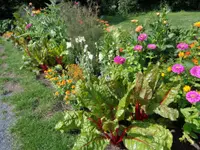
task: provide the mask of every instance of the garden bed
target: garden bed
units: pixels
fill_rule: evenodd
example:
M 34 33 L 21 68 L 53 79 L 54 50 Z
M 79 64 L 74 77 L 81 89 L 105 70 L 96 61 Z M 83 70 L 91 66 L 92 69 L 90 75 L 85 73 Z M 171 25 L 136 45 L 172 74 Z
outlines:
M 24 65 L 20 68 L 27 68 L 37 74 L 39 81 L 37 81 L 40 89 L 33 93 L 29 91 L 34 97 L 27 95 L 29 102 L 23 102 L 27 111 L 30 105 L 33 112 L 28 115 L 39 118 L 37 126 L 41 124 L 40 119 L 44 122 L 53 119 L 50 126 L 53 135 L 59 138 L 59 132 L 56 133 L 52 127 L 53 122 L 56 124 L 55 129 L 61 131 L 60 137 L 69 137 L 71 133 L 76 133 L 75 142 L 70 144 L 70 148 L 74 150 L 81 149 L 93 150 L 114 149 L 144 150 L 163 149 L 167 150 L 180 148 L 187 149 L 199 149 L 199 145 L 200 121 L 199 117 L 200 107 L 200 57 L 199 53 L 200 45 L 200 22 L 196 22 L 190 30 L 175 28 L 170 25 L 167 15 L 169 11 L 166 7 L 155 14 L 155 19 L 145 25 L 137 19 L 131 20 L 132 26 L 132 32 L 111 27 L 108 22 L 97 18 L 96 10 L 82 7 L 77 3 L 62 3 L 58 5 L 52 2 L 46 9 L 35 10 L 32 5 L 27 6 L 22 15 L 15 13 L 15 29 L 4 36 L 11 40 L 19 48 L 23 51 L 23 61 Z M 62 112 L 63 118 L 62 120 L 60 115 L 54 119 L 53 117 Z M 72 13 L 75 17 L 70 17 Z

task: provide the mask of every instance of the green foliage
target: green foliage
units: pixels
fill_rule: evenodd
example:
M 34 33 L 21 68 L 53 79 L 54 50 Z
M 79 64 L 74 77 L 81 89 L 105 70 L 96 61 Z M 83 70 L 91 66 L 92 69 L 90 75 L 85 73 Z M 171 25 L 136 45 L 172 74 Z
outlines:
M 200 6 L 200 2 L 197 0 L 192 0 L 194 1 L 188 0 L 175 0 L 177 1 L 171 0 L 164 0 L 166 1 L 158 0 L 147 0 L 149 1 L 141 0 L 131 0 L 133 1 L 127 0 L 119 0 L 109 1 L 111 0 L 106 1 L 102 0 L 100 4 L 102 13 L 104 14 L 111 15 L 119 13 L 124 15 L 130 12 L 136 12 L 141 11 L 139 12 L 146 11 L 151 11 L 156 9 L 157 10 L 161 8 L 159 7 L 163 5 L 163 3 L 169 7 L 169 8 L 174 11 L 187 10 L 198 10 Z
M 12 24 L 12 20 L 7 19 L 5 20 L 0 20 L 0 35 L 1 35 L 7 31 L 12 29 L 12 25 L 10 24 Z
M 185 123 L 183 127 L 183 135 L 181 139 L 181 140 L 185 140 L 186 139 L 192 144 L 194 144 L 194 140 L 192 139 L 198 139 L 198 135 L 200 132 L 200 117 L 199 119 L 200 106 L 198 103 L 196 106 L 188 107 L 190 108 L 185 108 L 181 109 L 181 112 L 185 118 Z
M 34 9 L 30 8 L 27 8 L 23 17 L 18 14 L 19 13 L 14 14 L 14 15 L 16 19 L 15 23 L 16 27 L 14 31 L 15 35 L 14 37 L 14 41 L 24 50 L 24 66 L 26 66 L 30 67 L 37 73 L 39 72 L 38 67 L 42 65 L 50 66 L 54 66 L 58 63 L 56 59 L 62 56 L 63 57 L 69 57 L 65 55 L 67 54 L 67 37 L 65 37 L 65 26 L 63 22 L 59 16 L 60 10 L 59 6 L 57 6 L 52 0 L 52 3 L 48 5 L 48 7 L 42 12 L 37 14 L 33 14 Z M 27 25 L 31 26 L 27 28 Z M 66 64 L 69 62 L 65 62 Z
M 137 124 L 136 122 L 136 126 L 130 129 L 127 134 L 128 134 L 126 139 L 124 139 L 124 143 L 126 147 L 130 150 L 152 150 L 157 149 L 170 150 L 172 145 L 172 136 L 169 130 L 159 125 L 147 123 L 143 124 L 139 123 Z

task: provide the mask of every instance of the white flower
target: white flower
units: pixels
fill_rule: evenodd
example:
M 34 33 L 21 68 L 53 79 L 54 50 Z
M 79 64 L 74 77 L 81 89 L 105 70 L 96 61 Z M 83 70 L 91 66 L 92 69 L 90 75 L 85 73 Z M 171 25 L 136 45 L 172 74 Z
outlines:
M 99 61 L 102 61 L 103 57 L 102 53 L 99 53 Z
M 93 55 L 89 52 L 88 51 L 88 56 L 91 61 L 93 59 Z
M 86 41 L 84 37 L 78 36 L 79 37 L 75 38 L 76 43 L 81 43 Z
M 84 52 L 86 52 L 88 47 L 87 43 L 84 47 Z
M 50 31 L 51 36 L 55 37 L 56 36 L 56 32 L 53 30 Z
M 72 43 L 70 42 L 66 42 L 67 48 L 71 48 L 72 47 Z

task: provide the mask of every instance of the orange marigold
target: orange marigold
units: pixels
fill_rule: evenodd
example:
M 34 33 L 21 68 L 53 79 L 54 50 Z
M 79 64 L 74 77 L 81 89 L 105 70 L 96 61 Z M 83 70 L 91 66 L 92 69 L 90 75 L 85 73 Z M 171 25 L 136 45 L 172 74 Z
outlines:
M 194 58 L 193 57 L 192 62 L 196 65 L 198 65 L 198 59 Z
M 76 64 L 71 64 L 67 66 L 68 73 L 67 71 L 68 76 L 69 76 L 75 81 L 77 81 L 81 79 L 81 80 L 85 79 L 83 77 L 83 70 Z
M 68 89 L 65 93 L 66 95 L 70 95 L 70 91 Z

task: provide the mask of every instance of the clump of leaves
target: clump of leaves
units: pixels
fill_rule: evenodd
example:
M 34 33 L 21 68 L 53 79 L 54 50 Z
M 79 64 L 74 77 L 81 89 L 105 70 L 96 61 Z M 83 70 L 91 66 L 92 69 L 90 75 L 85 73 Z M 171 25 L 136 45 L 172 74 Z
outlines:
M 123 85 L 122 80 L 106 80 L 104 76 L 99 79 L 93 79 L 87 82 L 81 81 L 77 83 L 76 92 L 77 104 L 79 109 L 65 112 L 64 120 L 59 122 L 55 128 L 63 132 L 72 130 L 70 129 L 80 129 L 81 132 L 73 148 L 74 150 L 79 149 L 105 149 L 109 142 L 110 143 L 119 147 L 122 145 L 131 150 L 138 149 L 144 150 L 151 149 L 170 149 L 172 144 L 172 136 L 169 130 L 163 126 L 156 123 L 151 114 L 158 114 L 163 117 L 172 120 L 176 120 L 178 116 L 178 111 L 174 108 L 167 107 L 170 103 L 174 102 L 180 86 L 171 86 L 173 85 L 164 86 L 160 79 L 160 75 L 158 67 L 153 68 L 144 73 L 138 73 L 135 82 Z M 167 87 L 165 89 L 161 87 Z

